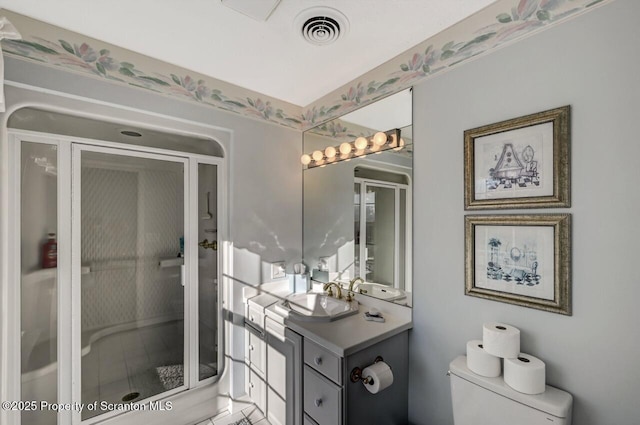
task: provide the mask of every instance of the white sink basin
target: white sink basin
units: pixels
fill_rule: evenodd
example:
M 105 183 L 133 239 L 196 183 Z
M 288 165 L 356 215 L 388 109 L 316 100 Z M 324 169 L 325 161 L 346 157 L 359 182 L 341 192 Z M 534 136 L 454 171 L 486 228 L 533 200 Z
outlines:
M 295 320 L 308 321 L 331 321 L 354 314 L 358 312 L 358 305 L 357 301 L 348 302 L 344 300 L 330 297 L 326 294 L 309 292 L 311 293 L 302 293 L 292 294 L 282 301 L 276 304 L 275 309 L 281 313 Z
M 400 289 L 391 287 L 384 285 L 373 283 L 362 283 L 358 285 L 358 292 L 367 295 L 380 299 L 391 301 L 399 299 L 406 297 L 405 292 Z

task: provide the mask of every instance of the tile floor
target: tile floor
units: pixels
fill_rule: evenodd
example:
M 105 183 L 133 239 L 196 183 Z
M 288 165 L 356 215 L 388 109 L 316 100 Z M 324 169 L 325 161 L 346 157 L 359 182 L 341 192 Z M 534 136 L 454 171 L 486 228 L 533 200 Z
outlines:
M 239 422 L 243 425 L 270 425 L 259 410 L 254 406 L 250 406 L 243 409 L 239 412 L 233 413 L 226 412 L 217 416 L 198 423 L 197 425 L 231 425 Z M 247 419 L 249 423 L 241 423 L 242 419 Z
M 181 386 L 183 382 L 184 331 L 182 321 L 176 321 L 117 333 L 102 338 L 92 344 L 90 352 L 82 358 L 82 403 L 106 401 L 112 403 L 122 403 L 124 397 L 132 393 L 138 393 L 138 397 L 129 401 L 139 401 L 152 396 Z M 204 367 L 210 373 L 202 375 L 211 376 L 215 373 L 215 366 L 201 365 L 201 374 Z M 83 410 L 83 420 L 92 416 L 101 413 Z

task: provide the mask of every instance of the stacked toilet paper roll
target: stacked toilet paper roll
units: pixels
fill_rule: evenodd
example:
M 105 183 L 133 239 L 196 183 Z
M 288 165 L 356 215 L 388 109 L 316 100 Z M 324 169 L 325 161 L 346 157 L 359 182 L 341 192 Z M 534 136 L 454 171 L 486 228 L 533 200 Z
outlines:
M 524 353 L 520 353 L 517 357 L 504 360 L 504 379 L 505 383 L 518 392 L 529 394 L 540 394 L 544 392 L 546 387 L 546 371 L 545 363 L 536 357 Z
M 383 361 L 379 361 L 363 369 L 362 376 L 368 380 L 363 382 L 365 387 L 371 394 L 376 394 L 392 385 L 394 380 L 392 371 L 389 365 Z
M 513 358 L 517 357 L 520 351 L 520 330 L 512 326 L 505 324 L 492 322 L 483 324 L 483 343 L 485 351 L 488 353 L 501 358 Z
M 484 377 L 499 377 L 502 372 L 502 363 L 500 359 L 504 359 L 504 382 L 516 391 L 528 394 L 539 394 L 545 391 L 546 385 L 545 366 L 544 362 L 533 356 L 520 352 L 520 330 L 507 324 L 493 322 L 483 324 L 483 340 L 472 340 L 467 343 L 467 366 L 473 372 Z
M 472 340 L 467 342 L 467 367 L 473 372 L 479 375 L 487 377 L 497 377 L 501 375 L 501 363 L 500 358 L 490 354 L 483 348 L 483 341 L 479 340 Z

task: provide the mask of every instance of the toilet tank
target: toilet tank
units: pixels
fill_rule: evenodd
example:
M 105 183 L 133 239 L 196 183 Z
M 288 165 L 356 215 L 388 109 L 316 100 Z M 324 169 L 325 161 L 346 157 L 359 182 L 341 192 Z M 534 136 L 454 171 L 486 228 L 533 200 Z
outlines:
M 547 385 L 545 392 L 537 395 L 529 395 L 518 392 L 509 387 L 504 381 L 502 376 L 495 378 L 488 378 L 475 374 L 468 369 L 466 363 L 466 356 L 459 356 L 450 363 L 450 380 L 454 421 L 455 425 L 571 425 L 572 395 L 566 392 Z

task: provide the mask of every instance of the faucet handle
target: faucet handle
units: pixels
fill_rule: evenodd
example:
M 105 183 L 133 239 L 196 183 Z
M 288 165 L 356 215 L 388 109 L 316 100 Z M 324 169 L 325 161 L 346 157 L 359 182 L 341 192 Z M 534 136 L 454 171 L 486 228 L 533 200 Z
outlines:
M 329 286 L 327 290 L 327 295 L 330 297 L 334 296 L 333 295 L 333 291 L 331 286 Z

